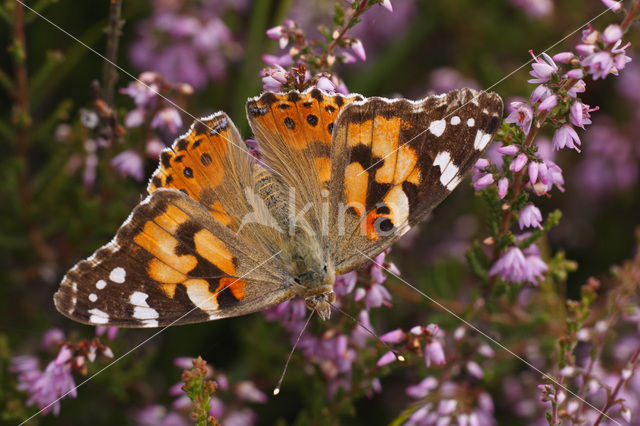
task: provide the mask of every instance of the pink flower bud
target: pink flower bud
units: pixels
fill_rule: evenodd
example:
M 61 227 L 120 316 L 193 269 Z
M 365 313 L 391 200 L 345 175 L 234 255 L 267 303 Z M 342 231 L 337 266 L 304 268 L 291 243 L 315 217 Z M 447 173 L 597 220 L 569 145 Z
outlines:
M 609 9 L 615 12 L 617 12 L 621 10 L 623 6 L 622 2 L 613 0 L 602 0 L 602 3 Z
M 398 329 L 391 331 L 384 334 L 384 335 L 380 336 L 380 339 L 382 342 L 394 344 L 399 343 L 405 338 L 405 334 L 402 329 Z
M 500 199 L 503 199 L 506 195 L 508 190 L 509 184 L 508 178 L 504 177 L 499 180 L 497 185 L 498 187 L 498 194 Z
M 579 79 L 583 77 L 585 75 L 584 74 L 583 70 L 579 68 L 576 68 L 569 71 L 565 74 L 565 77 L 573 79 Z
M 605 30 L 603 31 L 602 36 L 603 40 L 607 43 L 614 43 L 618 41 L 622 38 L 623 33 L 621 27 L 615 24 L 607 26 Z
M 513 156 L 519 152 L 519 146 L 517 145 L 506 145 L 508 146 L 503 145 L 496 150 L 501 153 L 501 154 Z
M 539 163 L 534 161 L 529 163 L 529 165 L 528 170 L 530 183 L 533 185 L 537 180 L 539 172 Z
M 556 62 L 565 63 L 565 64 L 570 62 L 574 57 L 575 55 L 571 52 L 561 52 L 556 54 L 551 58 Z
M 552 109 L 557 105 L 558 99 L 556 95 L 551 95 L 546 98 L 539 104 L 538 108 L 539 110 L 548 111 Z
M 358 39 L 355 39 L 351 44 L 351 46 L 350 46 L 353 51 L 362 61 L 366 61 L 366 53 L 363 46 L 362 42 Z
M 396 361 L 396 356 L 392 351 L 388 351 L 383 355 L 379 359 L 376 364 L 379 367 L 390 364 L 391 363 Z
M 527 157 L 524 153 L 520 153 L 510 165 L 509 170 L 510 170 L 514 172 L 519 172 L 523 169 L 527 162 Z

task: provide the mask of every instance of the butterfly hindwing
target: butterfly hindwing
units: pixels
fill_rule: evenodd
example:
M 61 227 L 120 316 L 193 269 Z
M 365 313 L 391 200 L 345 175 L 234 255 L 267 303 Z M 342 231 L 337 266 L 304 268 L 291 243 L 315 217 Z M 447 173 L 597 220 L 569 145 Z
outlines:
M 336 123 L 332 139 L 330 195 L 331 199 L 330 228 L 339 236 L 333 239 L 333 251 L 337 273 L 344 273 L 358 267 L 389 246 L 415 224 L 421 220 L 453 190 L 490 143 L 502 117 L 502 102 L 498 95 L 465 89 L 438 96 L 431 96 L 415 102 L 402 99 L 394 100 L 371 98 L 353 103 L 343 109 Z
M 88 259 L 80 262 L 68 272 L 54 298 L 57 309 L 66 316 L 81 322 L 94 325 L 114 325 L 124 327 L 153 327 L 206 321 L 219 318 L 241 315 L 265 309 L 293 296 L 290 291 L 282 287 L 275 257 L 247 243 L 238 235 L 215 219 L 202 205 L 176 190 L 158 189 L 134 209 L 129 219 L 123 224 L 113 241 L 100 249 Z

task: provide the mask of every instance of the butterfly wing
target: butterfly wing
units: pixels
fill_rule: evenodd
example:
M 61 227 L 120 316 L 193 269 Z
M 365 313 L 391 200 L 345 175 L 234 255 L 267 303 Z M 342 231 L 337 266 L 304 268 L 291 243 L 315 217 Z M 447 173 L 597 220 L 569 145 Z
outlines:
M 244 195 L 245 188 L 253 186 L 252 169 L 254 161 L 231 119 L 222 111 L 207 117 L 195 121 L 187 133 L 177 138 L 171 147 L 164 150 L 160 156 L 160 165 L 151 178 L 147 189 L 149 193 L 161 188 L 173 188 L 181 191 L 204 206 L 216 220 L 233 230 L 237 230 L 240 224 L 237 220 L 252 211 Z
M 337 274 L 355 269 L 386 248 L 422 219 L 452 191 L 490 143 L 502 117 L 502 101 L 497 94 L 462 89 L 438 96 L 431 96 L 417 102 L 374 98 L 354 102 L 344 108 L 336 122 L 331 145 L 330 227 L 336 234 L 332 249 Z
M 282 93 L 267 92 L 256 98 L 250 99 L 246 105 L 248 120 L 260 147 L 260 152 L 273 175 L 280 180 L 286 189 L 293 188 L 297 211 L 304 211 L 306 206 L 311 206 L 307 213 L 307 217 L 313 229 L 318 233 L 327 226 L 326 217 L 322 217 L 320 206 L 327 203 L 327 196 L 322 194 L 322 189 L 328 189 L 331 169 L 330 157 L 332 133 L 339 113 L 346 105 L 364 98 L 359 95 L 344 96 L 339 94 L 330 95 L 318 89 L 314 89 L 301 93 L 296 92 Z
M 292 297 L 294 293 L 283 287 L 278 270 L 277 253 L 269 254 L 246 243 L 244 239 L 213 217 L 208 209 L 181 192 L 171 189 L 157 189 L 135 208 L 131 215 L 118 231 L 113 241 L 96 251 L 93 256 L 80 262 L 67 273 L 54 297 L 56 307 L 63 314 L 79 322 L 95 325 L 111 325 L 123 327 L 151 327 L 198 322 L 246 314 L 265 309 Z

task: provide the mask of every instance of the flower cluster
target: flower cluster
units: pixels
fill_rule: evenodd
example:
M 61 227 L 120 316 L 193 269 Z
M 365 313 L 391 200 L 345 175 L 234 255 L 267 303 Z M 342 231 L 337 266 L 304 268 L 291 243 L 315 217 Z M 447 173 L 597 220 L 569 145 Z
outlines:
M 179 2 L 163 0 L 154 0 L 153 5 L 152 17 L 141 23 L 138 28 L 138 36 L 130 47 L 129 56 L 134 65 L 142 71 L 155 71 L 171 82 L 186 82 L 198 90 L 205 88 L 210 81 L 221 81 L 225 76 L 228 61 L 238 58 L 242 53 L 240 45 L 235 41 L 231 31 L 220 17 L 227 10 L 244 10 L 247 2 L 213 1 L 184 5 Z
M 17 377 L 17 389 L 27 393 L 28 397 L 26 406 L 36 405 L 45 414 L 52 413 L 57 416 L 60 411 L 60 400 L 68 396 L 73 398 L 77 396 L 76 386 L 72 373 L 75 370 L 86 376 L 87 372 L 87 362 L 94 362 L 98 354 L 108 358 L 113 358 L 113 353 L 109 347 L 102 344 L 98 339 L 84 340 L 76 344 L 65 342 L 65 333 L 58 329 L 52 329 L 44 333 L 41 344 L 42 349 L 49 351 L 59 349 L 56 357 L 48 363 L 44 370 L 40 370 L 40 360 L 34 356 L 17 356 L 12 359 L 10 369 Z

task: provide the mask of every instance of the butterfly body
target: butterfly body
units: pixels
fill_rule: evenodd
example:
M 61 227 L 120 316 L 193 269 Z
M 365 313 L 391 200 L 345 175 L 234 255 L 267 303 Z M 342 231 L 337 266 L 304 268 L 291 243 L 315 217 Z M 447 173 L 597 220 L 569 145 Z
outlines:
M 497 95 L 465 89 L 414 101 L 331 94 L 315 89 L 300 93 L 266 93 L 247 102 L 247 116 L 260 148 L 260 158 L 252 155 L 226 113 L 218 113 L 195 122 L 189 131 L 162 153 L 160 163 L 149 184 L 147 198 L 137 206 L 110 243 L 70 269 L 53 299 L 60 313 L 87 324 L 106 324 L 127 327 L 154 327 L 205 321 L 255 312 L 299 296 L 325 320 L 330 316 L 335 277 L 361 266 L 389 246 L 424 217 L 452 191 L 490 143 L 502 117 L 502 102 Z

